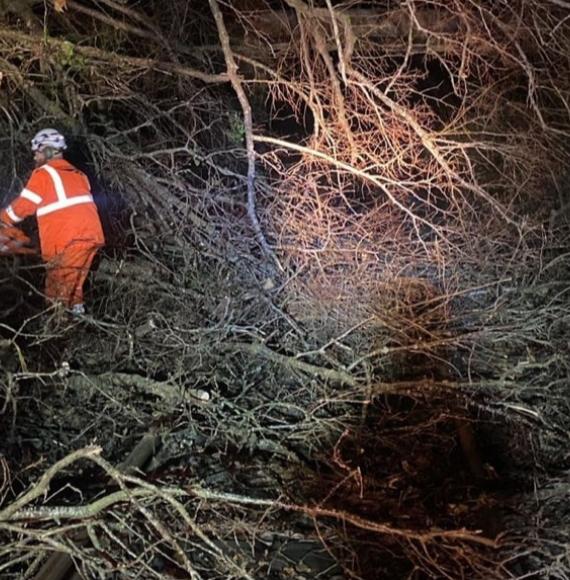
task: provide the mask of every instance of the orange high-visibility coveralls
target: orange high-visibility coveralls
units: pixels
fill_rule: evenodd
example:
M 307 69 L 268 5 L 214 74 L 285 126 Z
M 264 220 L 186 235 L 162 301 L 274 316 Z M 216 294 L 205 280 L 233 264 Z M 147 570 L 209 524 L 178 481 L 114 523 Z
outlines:
M 37 217 L 42 257 L 47 264 L 45 294 L 48 300 L 62 303 L 68 307 L 83 303 L 83 286 L 96 252 L 104 243 L 104 237 L 97 209 L 91 194 L 89 181 L 85 175 L 64 159 L 52 159 L 34 171 L 22 192 L 8 207 L 0 212 L 0 221 L 10 225 L 16 224 L 35 213 Z

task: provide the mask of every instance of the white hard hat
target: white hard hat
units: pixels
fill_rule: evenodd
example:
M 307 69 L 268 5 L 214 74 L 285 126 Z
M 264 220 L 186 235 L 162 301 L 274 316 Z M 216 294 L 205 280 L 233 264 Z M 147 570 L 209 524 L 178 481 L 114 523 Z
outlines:
M 31 142 L 31 146 L 32 152 L 42 151 L 46 147 L 50 147 L 57 150 L 65 150 L 67 147 L 64 136 L 56 130 L 51 128 L 46 128 L 38 132 L 33 138 Z

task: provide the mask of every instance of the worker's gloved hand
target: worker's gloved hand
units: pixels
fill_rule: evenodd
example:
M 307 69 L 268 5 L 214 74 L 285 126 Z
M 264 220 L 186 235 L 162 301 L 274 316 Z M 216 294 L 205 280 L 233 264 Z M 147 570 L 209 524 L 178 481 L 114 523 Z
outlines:
M 0 228 L 0 255 L 29 254 L 37 253 L 36 252 L 32 245 L 30 238 L 19 229 L 15 227 L 3 224 Z

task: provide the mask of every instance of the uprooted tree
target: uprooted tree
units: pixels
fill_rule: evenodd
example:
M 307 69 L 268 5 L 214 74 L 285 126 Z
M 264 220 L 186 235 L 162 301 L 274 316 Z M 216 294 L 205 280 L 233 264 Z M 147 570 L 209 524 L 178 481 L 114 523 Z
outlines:
M 2 397 L 0 577 L 59 578 L 54 562 L 85 578 L 316 578 L 444 578 L 566 577 L 570 572 L 565 500 L 568 488 L 569 201 L 567 180 L 569 115 L 569 4 L 563 0 L 350 2 L 289 0 L 220 2 L 81 0 L 35 2 L 0 2 L 2 185 L 6 201 L 20 189 L 31 166 L 26 142 L 39 127 L 55 125 L 71 137 L 70 155 L 91 175 L 109 241 L 91 285 L 91 316 L 80 322 L 55 325 L 41 295 L 41 266 L 35 258 L 0 258 Z

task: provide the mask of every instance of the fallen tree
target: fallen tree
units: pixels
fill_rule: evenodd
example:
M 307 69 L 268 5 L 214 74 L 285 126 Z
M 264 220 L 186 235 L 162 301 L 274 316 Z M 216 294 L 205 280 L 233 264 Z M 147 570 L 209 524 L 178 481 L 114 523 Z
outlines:
M 71 150 L 92 177 L 109 244 L 93 280 L 89 318 L 58 324 L 41 298 L 41 268 L 33 257 L 1 258 L 3 395 L 0 573 L 12 577 L 38 577 L 52 553 L 67 554 L 83 577 L 279 578 L 284 577 L 424 577 L 517 578 L 549 572 L 563 578 L 570 567 L 564 547 L 569 538 L 561 508 L 567 483 L 568 189 L 566 180 L 568 118 L 567 5 L 521 0 L 508 6 L 465 2 L 352 3 L 285 1 L 269 8 L 262 2 L 138 3 L 67 1 L 64 13 L 42 3 L 28 2 L 23 21 L 9 9 L 0 28 L 1 73 L 11 95 L 2 102 L 4 135 L 3 186 L 16 194 L 28 167 L 27 138 L 40 124 L 55 124 L 70 135 Z M 136 474 L 117 468 L 144 434 L 151 434 L 154 448 Z M 548 523 L 537 524 L 538 513 L 548 514 Z

